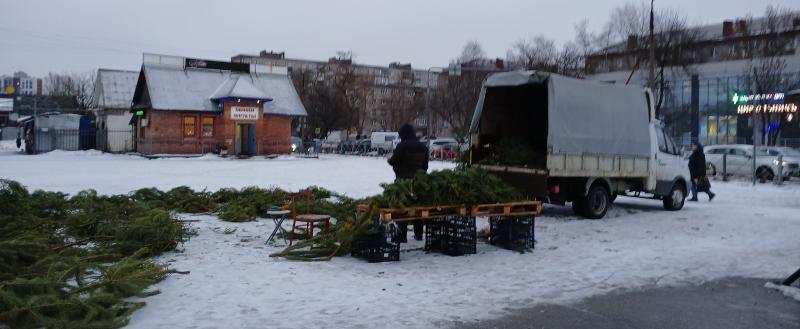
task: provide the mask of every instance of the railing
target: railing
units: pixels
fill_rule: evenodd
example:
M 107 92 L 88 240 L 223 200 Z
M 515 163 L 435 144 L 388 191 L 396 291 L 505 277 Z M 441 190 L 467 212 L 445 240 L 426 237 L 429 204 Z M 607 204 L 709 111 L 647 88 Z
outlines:
M 94 149 L 96 146 L 96 131 L 93 129 L 55 129 L 41 128 L 35 130 L 33 137 L 33 153 L 40 153 L 49 152 L 55 150 L 60 150 L 73 151 Z
M 116 153 L 135 152 L 134 143 L 134 135 L 132 129 L 122 130 L 116 130 L 98 129 L 96 135 L 96 149 L 105 152 Z

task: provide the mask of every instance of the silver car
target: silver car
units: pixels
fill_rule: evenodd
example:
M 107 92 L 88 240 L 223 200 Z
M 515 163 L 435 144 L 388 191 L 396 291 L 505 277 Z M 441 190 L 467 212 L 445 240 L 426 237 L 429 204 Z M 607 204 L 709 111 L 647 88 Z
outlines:
M 774 156 L 776 159 L 774 160 L 777 165 L 778 160 L 778 156 L 780 156 L 783 167 L 785 167 L 782 169 L 788 172 L 784 173 L 789 176 L 800 177 L 800 150 L 788 147 L 767 147 L 767 152 L 770 156 Z
M 758 148 L 756 156 L 756 169 L 753 173 L 753 146 L 745 144 L 727 144 L 725 145 L 715 145 L 707 146 L 703 149 L 706 156 L 708 175 L 712 175 L 723 174 L 723 166 L 727 175 L 735 175 L 739 176 L 750 177 L 754 174 L 759 178 L 767 180 L 771 180 L 776 176 L 779 171 L 779 166 L 783 167 L 783 172 L 784 178 L 788 178 L 790 174 L 789 163 L 778 163 L 776 156 L 770 154 L 766 148 Z

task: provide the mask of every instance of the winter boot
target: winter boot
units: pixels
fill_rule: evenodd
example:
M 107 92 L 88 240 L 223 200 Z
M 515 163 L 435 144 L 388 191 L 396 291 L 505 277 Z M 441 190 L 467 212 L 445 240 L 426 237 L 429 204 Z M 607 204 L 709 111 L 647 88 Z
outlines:
M 713 200 L 716 194 L 714 193 L 709 192 L 709 202 Z

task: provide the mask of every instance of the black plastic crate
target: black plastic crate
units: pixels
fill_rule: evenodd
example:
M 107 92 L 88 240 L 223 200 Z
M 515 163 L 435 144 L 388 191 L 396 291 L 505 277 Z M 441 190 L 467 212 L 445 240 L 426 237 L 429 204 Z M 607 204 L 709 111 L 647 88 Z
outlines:
M 389 225 L 376 225 L 371 228 L 369 232 L 356 237 L 352 243 L 351 248 L 351 255 L 355 257 L 363 259 L 371 263 L 393 261 L 400 261 L 400 244 L 396 236 L 397 232 L 396 227 L 392 224 Z
M 477 238 L 475 222 L 475 217 L 469 216 L 447 216 L 439 219 L 430 220 L 426 222 L 425 239 L 425 250 L 431 252 L 438 252 L 452 256 L 457 256 L 476 253 L 476 244 Z
M 489 243 L 502 247 L 506 249 L 522 251 L 535 248 L 535 232 L 534 234 L 535 221 L 534 217 L 505 216 L 489 217 L 490 225 Z

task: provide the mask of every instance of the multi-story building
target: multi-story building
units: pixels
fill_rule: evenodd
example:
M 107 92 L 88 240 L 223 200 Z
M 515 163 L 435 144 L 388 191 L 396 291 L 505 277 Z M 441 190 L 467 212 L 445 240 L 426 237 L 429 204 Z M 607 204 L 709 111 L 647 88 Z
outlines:
M 7 75 L 0 76 L 0 94 L 15 95 L 37 95 L 41 96 L 43 93 L 43 83 L 42 79 L 28 76 L 25 72 L 19 71 L 10 76 L 5 76 Z
M 656 41 L 657 62 L 668 63 L 662 67 L 656 64 L 656 98 L 661 106 L 660 115 L 667 131 L 684 143 L 693 140 L 710 143 L 752 142 L 755 129 L 765 129 L 754 135 L 757 142 L 785 142 L 800 143 L 800 135 L 798 135 L 797 104 L 772 105 L 757 100 L 779 95 L 800 85 L 800 13 L 795 12 L 780 16 L 729 20 L 716 24 L 695 27 L 656 36 L 656 40 L 671 40 L 669 47 L 659 47 Z M 597 52 L 586 59 L 589 78 L 613 83 L 649 85 L 648 57 L 649 50 L 646 36 L 630 36 L 627 40 Z M 777 82 L 766 90 L 754 91 L 755 80 L 769 80 Z M 750 104 L 737 104 L 733 99 L 743 95 L 753 95 Z M 748 106 L 763 109 L 771 114 L 758 116 L 747 110 Z

